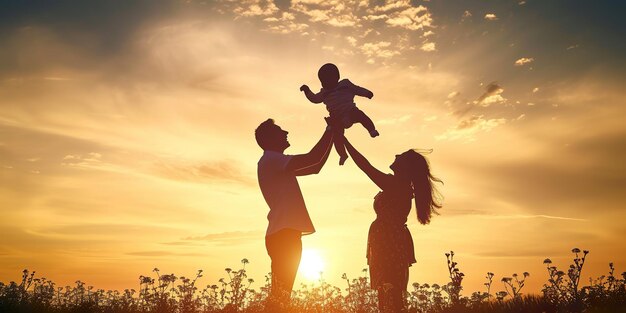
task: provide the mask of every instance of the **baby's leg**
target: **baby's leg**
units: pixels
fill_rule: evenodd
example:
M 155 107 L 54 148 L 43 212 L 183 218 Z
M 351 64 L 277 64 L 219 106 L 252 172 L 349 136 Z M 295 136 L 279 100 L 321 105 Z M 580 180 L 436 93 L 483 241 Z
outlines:
M 333 140 L 335 148 L 339 156 L 339 165 L 343 165 L 348 158 L 348 155 L 345 148 L 344 139 L 344 130 L 345 129 L 341 128 L 334 131 L 334 135 Z
M 351 112 L 352 117 L 355 123 L 356 122 L 361 123 L 368 131 L 370 133 L 371 137 L 377 137 L 379 134 L 375 127 L 375 126 L 373 122 L 364 112 L 357 108 L 353 108 L 355 109 Z

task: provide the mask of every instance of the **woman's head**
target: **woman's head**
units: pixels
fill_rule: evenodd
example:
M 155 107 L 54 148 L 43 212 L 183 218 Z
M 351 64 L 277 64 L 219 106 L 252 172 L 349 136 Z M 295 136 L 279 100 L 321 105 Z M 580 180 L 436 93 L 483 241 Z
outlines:
M 409 150 L 397 156 L 390 167 L 394 172 L 394 176 L 410 181 L 413 188 L 415 202 L 418 220 L 422 224 L 428 224 L 433 213 L 437 214 L 436 209 L 442 208 L 440 196 L 434 185 L 435 182 L 443 182 L 430 173 L 430 167 L 428 162 L 424 156 L 414 150 Z

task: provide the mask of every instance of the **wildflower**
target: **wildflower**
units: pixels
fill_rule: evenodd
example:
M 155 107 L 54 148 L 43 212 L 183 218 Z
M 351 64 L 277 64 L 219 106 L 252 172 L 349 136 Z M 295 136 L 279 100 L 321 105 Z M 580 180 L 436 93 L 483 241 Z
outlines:
M 573 248 L 572 251 L 572 253 L 579 253 L 582 251 L 578 248 Z
M 542 262 L 545 264 L 551 264 L 552 263 L 551 259 L 547 258 Z

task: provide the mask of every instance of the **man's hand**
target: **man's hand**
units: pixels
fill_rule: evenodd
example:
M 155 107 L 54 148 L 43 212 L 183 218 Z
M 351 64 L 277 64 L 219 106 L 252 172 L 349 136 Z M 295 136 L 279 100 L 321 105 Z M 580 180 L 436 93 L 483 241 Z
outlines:
M 310 89 L 306 84 L 304 86 L 303 84 L 300 88 L 300 91 L 310 91 Z

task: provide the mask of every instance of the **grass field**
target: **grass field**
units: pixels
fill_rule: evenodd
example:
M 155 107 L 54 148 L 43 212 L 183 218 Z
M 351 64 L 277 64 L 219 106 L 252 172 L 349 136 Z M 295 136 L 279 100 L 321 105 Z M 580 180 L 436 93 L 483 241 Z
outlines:
M 251 287 L 255 280 L 248 277 L 245 267 L 249 260 L 243 259 L 240 269 L 225 268 L 226 276 L 215 284 L 202 287 L 196 285 L 197 279 L 203 276 L 200 270 L 195 277 L 178 277 L 173 274 L 163 274 L 155 268 L 152 276 L 139 276 L 140 288 L 117 291 L 97 289 L 78 280 L 74 286 L 60 287 L 50 280 L 37 277 L 34 272 L 24 270 L 21 282 L 0 283 L 0 313 L 23 312 L 112 312 L 126 313 L 145 312 L 173 313 L 228 312 L 266 312 L 265 303 L 270 285 L 270 274 L 266 275 L 264 285 L 257 290 Z M 583 284 L 580 280 L 588 252 L 574 248 L 571 266 L 564 271 L 556 268 L 548 258 L 544 260 L 549 279 L 544 285 L 540 295 L 523 295 L 524 282 L 530 273 L 516 274 L 503 278 L 498 282 L 493 281 L 494 273 L 485 273 L 485 289 L 467 295 L 463 293 L 463 274 L 454 258 L 454 252 L 446 253 L 450 280 L 445 284 L 410 284 L 406 300 L 407 312 L 590 312 L 626 312 L 626 271 L 617 276 L 611 262 L 607 274 Z M 286 312 L 310 313 L 335 312 L 374 313 L 379 312 L 376 292 L 370 288 L 366 269 L 361 277 L 353 278 L 343 275 L 346 284 L 340 288 L 321 281 L 312 285 L 304 285 L 293 292 L 292 303 L 285 307 Z

